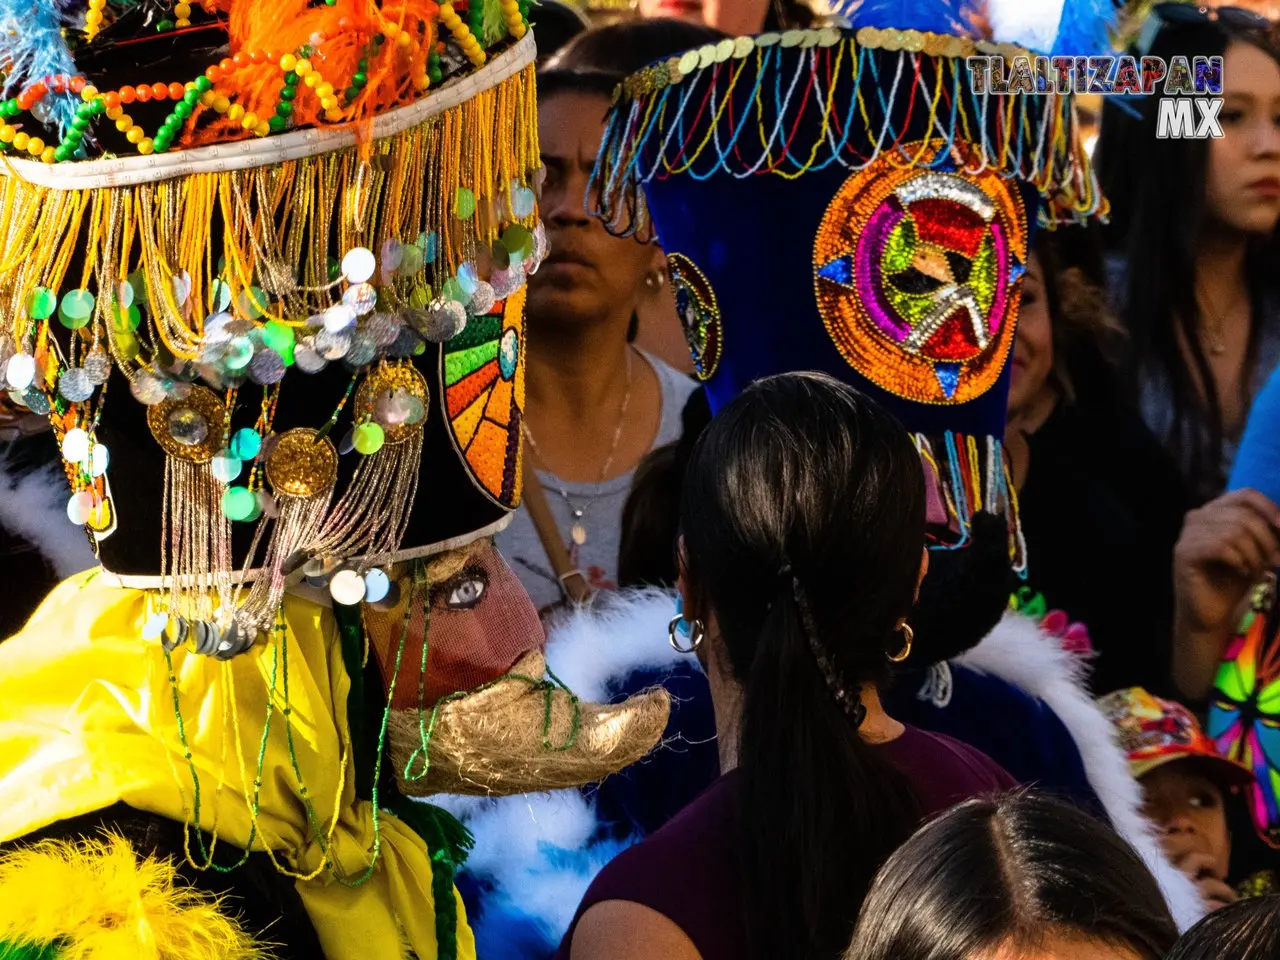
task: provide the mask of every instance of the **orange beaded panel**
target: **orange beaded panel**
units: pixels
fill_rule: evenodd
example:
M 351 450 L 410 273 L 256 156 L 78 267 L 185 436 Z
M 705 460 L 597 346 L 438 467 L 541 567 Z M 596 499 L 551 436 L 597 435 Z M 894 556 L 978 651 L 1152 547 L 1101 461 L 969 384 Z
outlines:
M 502 508 L 515 509 L 520 503 L 523 462 L 522 425 L 525 391 L 524 303 L 527 289 L 523 287 L 493 308 L 488 316 L 472 317 L 461 332 L 445 344 L 441 351 L 441 379 L 449 433 L 477 486 Z
M 954 144 L 948 157 L 935 163 L 946 141 L 936 140 L 888 152 L 845 182 L 828 206 L 817 233 L 813 255 L 816 297 L 825 326 L 846 361 L 860 374 L 896 396 L 922 403 L 961 404 L 985 394 L 1000 378 L 1012 346 L 1027 255 L 1027 219 L 1018 186 L 990 170 L 973 173 L 981 164 L 970 148 Z

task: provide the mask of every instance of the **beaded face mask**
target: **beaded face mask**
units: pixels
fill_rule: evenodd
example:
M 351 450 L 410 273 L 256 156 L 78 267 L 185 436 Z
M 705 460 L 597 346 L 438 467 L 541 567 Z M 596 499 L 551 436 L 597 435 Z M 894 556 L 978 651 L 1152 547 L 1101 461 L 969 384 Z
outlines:
M 999 378 L 1012 345 L 1026 252 L 1026 218 L 1018 191 L 995 172 L 969 173 L 972 158 L 959 148 L 945 156 L 943 141 L 904 146 L 906 154 L 933 154 L 931 163 L 905 168 L 896 154 L 887 154 L 847 181 L 830 203 L 818 231 L 813 254 L 817 299 L 827 330 L 846 361 L 863 376 L 897 396 L 923 403 L 960 404 L 986 393 Z

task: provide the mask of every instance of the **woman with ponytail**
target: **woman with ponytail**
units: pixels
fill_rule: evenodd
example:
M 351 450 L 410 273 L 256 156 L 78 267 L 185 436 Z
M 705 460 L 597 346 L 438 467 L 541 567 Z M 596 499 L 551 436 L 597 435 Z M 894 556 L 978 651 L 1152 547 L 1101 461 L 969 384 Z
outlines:
M 790 374 L 759 380 L 721 410 L 697 443 L 688 466 L 681 510 L 683 612 L 671 624 L 672 644 L 695 650 L 710 680 L 724 774 L 701 797 L 658 832 L 612 861 L 591 885 L 561 949 L 564 960 L 784 958 L 834 960 L 847 945 L 862 900 L 880 864 L 909 837 L 922 818 L 975 795 L 997 792 L 1015 785 L 1007 773 L 981 753 L 950 739 L 903 726 L 885 713 L 878 694 L 911 645 L 910 613 L 927 567 L 924 481 L 920 458 L 908 434 L 888 412 L 848 385 L 818 374 Z

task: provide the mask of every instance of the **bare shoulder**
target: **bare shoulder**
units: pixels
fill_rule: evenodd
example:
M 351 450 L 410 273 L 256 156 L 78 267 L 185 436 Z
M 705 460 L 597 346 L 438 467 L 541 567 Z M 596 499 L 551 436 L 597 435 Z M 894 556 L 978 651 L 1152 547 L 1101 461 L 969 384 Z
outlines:
M 634 902 L 622 900 L 610 900 L 598 903 L 589 908 L 578 921 L 571 945 L 570 960 L 683 960 L 701 960 L 701 955 L 684 931 L 666 916 L 650 908 Z

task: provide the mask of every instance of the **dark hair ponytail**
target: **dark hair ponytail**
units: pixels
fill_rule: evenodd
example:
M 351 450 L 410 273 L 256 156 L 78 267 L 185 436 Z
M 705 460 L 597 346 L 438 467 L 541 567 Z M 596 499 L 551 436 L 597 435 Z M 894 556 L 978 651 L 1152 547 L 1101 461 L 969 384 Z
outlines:
M 815 374 L 792 374 L 760 380 L 718 413 L 700 439 L 689 462 L 681 509 L 689 608 L 714 610 L 721 636 L 709 655 L 724 658 L 743 691 L 739 738 L 740 843 L 747 929 L 757 958 L 837 958 L 848 940 L 862 899 L 879 864 L 908 836 L 919 819 L 919 806 L 906 780 L 859 737 L 860 690 L 889 680 L 888 654 L 901 648 L 896 625 L 910 611 L 925 543 L 924 481 L 919 455 L 905 430 L 882 408 L 843 383 Z
M 858 734 L 857 729 L 816 666 L 789 578 L 763 627 L 758 653 L 744 689 L 740 734 L 741 818 L 740 824 L 748 926 L 757 957 L 835 958 L 846 946 L 861 903 L 880 864 L 906 839 L 921 820 L 920 806 L 904 776 L 886 762 Z M 856 690 L 843 692 L 861 710 Z

